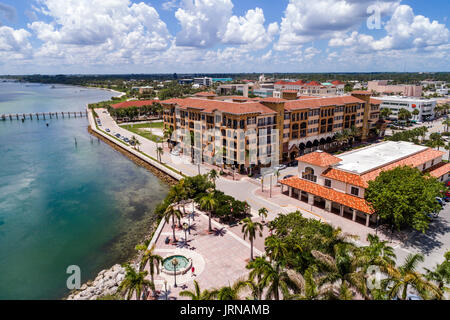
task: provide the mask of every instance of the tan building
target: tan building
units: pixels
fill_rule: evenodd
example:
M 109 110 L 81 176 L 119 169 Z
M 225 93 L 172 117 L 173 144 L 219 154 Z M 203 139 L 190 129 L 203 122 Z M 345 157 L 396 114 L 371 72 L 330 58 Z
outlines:
M 291 161 L 300 155 L 320 149 L 327 150 L 335 145 L 334 135 L 346 129 L 359 128 L 362 140 L 366 139 L 370 130 L 375 127 L 379 116 L 379 102 L 370 98 L 370 94 L 366 92 L 355 92 L 350 96 L 346 96 L 323 98 L 305 97 L 300 100 L 290 100 L 274 98 L 215 97 L 211 100 L 197 98 L 177 99 L 172 99 L 160 102 L 164 108 L 164 122 L 166 128 L 187 130 L 197 138 L 199 142 L 195 147 L 198 151 L 203 153 L 203 161 L 211 161 L 211 155 L 223 152 L 228 160 L 246 169 L 252 163 L 258 166 L 263 163 L 263 158 L 277 158 L 280 162 Z M 186 142 L 185 137 L 175 137 L 174 141 L 181 143 L 183 149 L 189 149 L 190 145 Z M 208 133 L 209 129 L 217 130 L 215 134 Z M 267 138 L 267 143 L 263 143 L 262 138 Z
M 387 141 L 361 149 L 341 154 L 337 157 L 321 151 L 313 152 L 298 158 L 298 177 L 287 178 L 281 181 L 284 193 L 299 200 L 361 223 L 367 226 L 375 224 L 377 219 L 371 207 L 364 198 L 368 182 L 373 180 L 383 171 L 392 169 L 396 167 L 406 165 L 418 168 L 420 171 L 427 172 L 443 183 L 449 179 L 450 164 L 442 161 L 444 152 L 406 142 L 399 142 Z

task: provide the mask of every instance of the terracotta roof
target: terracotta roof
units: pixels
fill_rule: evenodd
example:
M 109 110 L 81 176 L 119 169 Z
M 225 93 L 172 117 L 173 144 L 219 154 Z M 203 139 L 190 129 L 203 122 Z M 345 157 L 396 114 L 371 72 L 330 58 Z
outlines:
M 375 105 L 379 105 L 383 102 L 380 100 L 378 100 L 371 97 L 370 99 L 370 103 Z
M 306 85 L 311 86 L 321 86 L 321 83 L 319 83 L 315 81 L 311 81 L 308 83 L 306 83 Z
M 127 101 L 112 105 L 111 106 L 112 108 L 117 109 L 127 108 L 134 107 L 138 107 L 152 105 L 156 102 L 158 103 L 160 101 L 156 100 L 137 100 L 133 101 Z
M 285 99 L 272 97 L 266 97 L 268 98 L 263 98 L 262 97 L 261 102 L 267 102 L 278 103 L 290 101 Z
M 332 168 L 327 168 L 322 174 L 324 177 L 336 180 L 353 185 L 364 188 L 368 188 L 368 184 L 365 180 L 361 178 L 361 176 L 356 174 L 341 170 Z
M 241 96 L 217 96 L 213 99 L 216 100 L 220 101 L 227 100 L 232 100 L 249 101 L 259 101 L 263 98 L 255 97 L 257 98 L 252 98 Z
M 296 90 L 282 90 L 283 93 L 298 93 L 298 91 Z
M 306 83 L 302 80 L 299 80 L 294 82 L 284 81 L 279 81 L 274 84 L 278 85 L 303 85 Z
M 364 101 L 352 96 L 343 96 L 339 97 L 331 97 L 321 98 L 309 99 L 293 100 L 286 102 L 285 106 L 287 110 L 308 109 L 324 107 L 324 106 L 343 105 L 354 103 L 364 103 Z
M 361 176 L 365 181 L 369 181 L 373 180 L 383 171 L 391 170 L 396 167 L 400 166 L 409 165 L 407 166 L 417 167 L 427 162 L 442 156 L 445 152 L 440 151 L 432 149 L 433 148 L 428 148 L 428 149 L 406 158 L 392 163 L 380 168 L 376 169 L 364 174 Z
M 331 155 L 331 154 L 324 152 L 320 152 L 316 151 L 302 156 L 296 159 L 300 162 L 303 162 L 322 167 L 326 167 L 331 165 L 336 164 L 342 161 L 341 159 Z
M 354 196 L 340 192 L 330 188 L 327 188 L 316 183 L 311 182 L 297 177 L 292 177 L 287 179 L 281 180 L 281 184 L 289 186 L 323 198 L 346 206 L 368 214 L 374 214 L 372 209 L 365 199 Z
M 204 112 L 208 113 L 212 113 L 215 111 L 219 111 L 232 114 L 239 114 L 237 115 L 253 113 L 260 114 L 275 114 L 276 112 L 264 105 L 258 102 L 253 102 L 239 103 L 222 101 L 202 99 L 188 98 L 183 99 L 177 98 L 166 100 L 161 102 L 161 104 L 174 104 L 178 106 L 182 109 L 197 109 Z
M 335 85 L 343 85 L 344 83 L 338 80 L 333 81 L 331 83 Z
M 199 92 L 195 94 L 195 96 L 202 97 L 207 97 L 216 96 L 218 95 L 214 92 Z
M 439 178 L 446 174 L 450 172 L 450 163 L 442 162 L 439 163 L 433 166 L 426 170 L 432 177 Z
M 366 95 L 371 95 L 372 93 L 368 91 L 358 90 L 350 92 L 353 94 Z

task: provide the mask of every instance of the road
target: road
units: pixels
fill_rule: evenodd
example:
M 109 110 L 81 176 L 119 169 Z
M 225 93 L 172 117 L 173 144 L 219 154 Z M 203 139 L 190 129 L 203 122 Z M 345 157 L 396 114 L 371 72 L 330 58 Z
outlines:
M 330 223 L 335 227 L 339 227 L 345 232 L 356 234 L 360 237 L 360 243 L 363 244 L 368 233 L 375 233 L 373 229 L 358 224 L 318 208 L 307 205 L 297 200 L 281 195 L 268 199 L 255 195 L 260 188 L 261 183 L 259 179 L 244 178 L 239 181 L 234 181 L 220 177 L 216 182 L 217 189 L 242 201 L 247 201 L 252 208 L 252 212 L 255 216 L 258 209 L 264 207 L 269 211 L 268 221 L 272 220 L 280 213 L 287 213 L 299 209 L 305 217 L 317 219 Z M 399 242 L 394 242 L 394 249 L 398 258 L 397 262 L 401 264 L 409 253 L 421 253 L 425 255 L 425 262 L 421 265 L 420 269 L 433 267 L 444 260 L 443 256 L 446 250 L 450 250 L 450 204 L 447 204 L 437 220 L 433 222 L 428 232 L 424 235 L 417 232 L 410 233 L 408 239 L 405 243 Z M 203 165 L 198 166 L 191 164 L 189 157 L 175 156 L 166 151 L 162 156 L 162 162 L 168 164 L 187 175 L 193 176 L 199 173 L 204 174 L 211 170 L 211 166 Z M 135 134 L 118 126 L 108 113 L 104 113 L 105 109 L 96 109 L 102 124 L 101 129 L 110 128 L 112 136 L 117 133 L 130 139 Z M 141 142 L 140 150 L 156 159 L 157 155 L 156 150 L 157 144 L 140 136 L 137 139 Z M 280 177 L 290 174 L 297 174 L 297 167 L 290 167 L 281 171 Z M 434 121 L 437 131 L 442 121 Z M 266 178 L 264 189 L 268 189 L 268 183 Z

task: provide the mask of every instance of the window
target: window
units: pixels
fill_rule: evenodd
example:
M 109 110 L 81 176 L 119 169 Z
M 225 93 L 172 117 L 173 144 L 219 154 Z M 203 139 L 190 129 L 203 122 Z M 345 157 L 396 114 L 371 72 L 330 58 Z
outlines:
M 331 180 L 327 179 L 326 178 L 324 183 L 326 187 L 331 188 Z
M 308 180 L 313 182 L 317 182 L 317 176 L 314 175 L 314 169 L 313 169 L 310 167 L 306 167 L 304 173 L 303 171 L 302 177 L 303 179 Z
M 351 194 L 357 196 L 359 195 L 359 189 L 355 187 L 351 187 Z

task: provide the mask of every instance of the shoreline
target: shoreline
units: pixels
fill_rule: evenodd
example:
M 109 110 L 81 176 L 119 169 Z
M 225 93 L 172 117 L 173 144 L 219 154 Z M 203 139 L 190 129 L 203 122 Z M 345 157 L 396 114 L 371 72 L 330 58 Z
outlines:
M 124 275 L 124 271 L 120 263 L 116 263 L 112 267 L 102 270 L 92 279 L 90 279 L 81 285 L 80 289 L 71 291 L 61 299 L 64 300 L 74 300 L 86 298 L 92 301 L 92 298 L 96 299 L 105 295 L 109 295 L 117 293 L 117 287 L 123 279 Z M 89 124 L 87 128 L 88 133 L 95 137 L 96 137 L 132 161 L 137 165 L 143 167 L 149 171 L 164 183 L 170 186 L 174 185 L 179 181 L 155 167 L 118 145 L 110 141 L 106 138 L 94 131 Z M 160 236 L 156 234 L 161 224 L 161 219 L 156 218 L 152 226 L 144 236 L 136 245 L 150 241 L 150 246 L 156 236 Z M 136 251 L 135 254 L 124 263 L 129 263 L 134 266 L 138 266 L 142 257 L 142 252 Z M 105 278 L 104 280 L 104 275 L 112 272 L 116 272 L 114 277 L 106 279 L 109 284 L 109 288 L 104 288 Z M 90 296 L 85 296 L 94 292 L 98 293 Z

